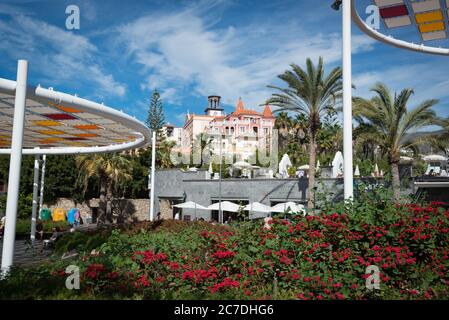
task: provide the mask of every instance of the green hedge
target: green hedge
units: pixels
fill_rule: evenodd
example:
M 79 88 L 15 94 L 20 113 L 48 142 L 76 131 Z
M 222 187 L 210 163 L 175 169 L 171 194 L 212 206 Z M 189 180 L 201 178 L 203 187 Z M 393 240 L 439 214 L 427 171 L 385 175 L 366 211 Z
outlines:
M 26 219 L 22 220 L 18 220 L 16 224 L 16 234 L 19 235 L 29 235 L 31 230 L 31 219 Z M 54 222 L 52 221 L 43 221 L 44 233 L 48 233 L 52 232 L 52 228 L 54 227 L 58 227 L 62 229 L 67 229 L 69 228 L 69 224 L 65 221 Z

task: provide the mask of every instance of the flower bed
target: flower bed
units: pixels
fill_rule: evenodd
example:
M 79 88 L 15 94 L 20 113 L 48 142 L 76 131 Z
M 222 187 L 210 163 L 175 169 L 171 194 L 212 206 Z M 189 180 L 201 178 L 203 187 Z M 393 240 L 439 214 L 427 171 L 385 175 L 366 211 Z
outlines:
M 355 207 L 347 214 L 343 207 L 328 214 L 296 218 L 291 221 L 274 219 L 269 230 L 263 228 L 263 223 L 244 223 L 228 226 L 212 226 L 206 223 L 164 222 L 161 229 L 139 225 L 139 231 L 115 231 L 101 247 L 99 256 L 84 255 L 77 263 L 81 268 L 81 290 L 75 292 L 66 290 L 64 284 L 66 276 L 63 265 L 52 266 L 53 275 L 59 275 L 60 285 L 40 296 L 69 296 L 78 295 L 93 298 L 208 299 L 449 299 L 449 257 L 449 211 L 445 211 L 436 203 L 428 206 L 410 205 L 394 205 Z M 380 290 L 367 290 L 367 266 L 376 265 L 380 271 Z M 5 279 L 0 286 L 5 288 L 11 280 Z

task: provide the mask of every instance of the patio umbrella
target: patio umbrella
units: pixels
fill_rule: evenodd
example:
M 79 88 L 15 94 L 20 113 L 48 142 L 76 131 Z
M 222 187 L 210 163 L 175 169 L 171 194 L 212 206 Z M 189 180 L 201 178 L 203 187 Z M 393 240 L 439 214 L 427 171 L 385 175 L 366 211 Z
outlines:
M 316 167 L 317 172 L 320 168 L 320 162 L 318 159 L 316 166 Z
M 209 170 L 207 171 L 212 175 L 213 174 L 212 161 L 209 166 Z
M 266 215 L 262 215 L 262 216 L 256 214 L 259 213 L 270 213 L 271 211 L 271 207 L 268 206 L 260 203 L 258 202 L 254 202 L 247 205 L 243 208 L 243 210 L 249 211 L 251 217 L 251 212 L 253 212 L 252 218 L 263 217 L 267 216 Z
M 424 156 L 423 159 L 425 161 L 445 161 L 449 160 L 445 157 L 441 155 L 426 155 L 428 156 Z
M 303 212 L 301 213 L 305 214 L 304 206 L 300 204 L 297 204 L 293 202 L 286 202 L 284 203 L 280 203 L 272 207 L 270 211 L 273 212 L 280 213 L 284 213 L 284 212 L 289 210 L 293 212 Z
M 242 169 L 245 168 L 250 168 L 252 165 L 244 161 L 240 161 L 235 163 L 234 162 L 233 167 L 234 167 Z
M 378 176 L 379 174 L 379 169 L 377 164 L 376 162 L 374 172 L 375 176 Z
M 234 212 L 238 212 L 240 208 L 240 206 L 239 205 L 229 201 L 222 201 L 221 203 L 221 207 L 222 211 Z M 219 210 L 219 207 L 220 203 L 218 202 L 207 207 L 207 210 Z
M 175 205 L 173 207 L 184 209 L 194 209 L 195 211 L 195 219 L 196 217 L 197 210 L 208 210 L 207 208 L 194 202 L 190 201 L 187 202 Z
M 360 177 L 360 172 L 359 167 L 360 166 L 356 165 L 355 172 L 354 171 L 354 176 L 358 177 L 359 175 Z
M 282 177 L 283 178 L 287 178 L 288 176 L 288 168 L 292 166 L 292 164 L 288 154 L 284 154 L 280 162 L 279 163 L 279 173 Z
M 311 167 L 307 164 L 305 165 L 303 165 L 297 168 L 300 170 L 309 170 L 310 168 Z

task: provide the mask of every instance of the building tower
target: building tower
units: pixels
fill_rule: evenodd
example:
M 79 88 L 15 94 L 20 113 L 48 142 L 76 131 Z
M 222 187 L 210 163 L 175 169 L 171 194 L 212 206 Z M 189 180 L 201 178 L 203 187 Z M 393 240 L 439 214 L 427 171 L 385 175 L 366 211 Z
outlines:
M 211 116 L 223 116 L 224 114 L 224 110 L 221 106 L 221 97 L 216 95 L 213 95 L 208 97 L 208 105 L 206 109 L 205 110 L 206 115 Z

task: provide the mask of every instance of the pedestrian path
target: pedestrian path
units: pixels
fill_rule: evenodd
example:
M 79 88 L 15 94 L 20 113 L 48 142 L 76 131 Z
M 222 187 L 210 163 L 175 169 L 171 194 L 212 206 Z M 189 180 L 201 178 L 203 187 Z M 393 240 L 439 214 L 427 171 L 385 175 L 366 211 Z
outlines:
M 15 241 L 15 245 L 13 261 L 14 265 L 23 266 L 28 266 L 45 261 L 51 254 L 53 252 L 50 250 L 42 250 L 43 246 L 42 241 L 35 241 L 35 245 L 33 249 L 30 242 L 24 239 L 20 239 Z M 0 257 L 2 256 L 3 242 L 3 238 L 0 242 Z

